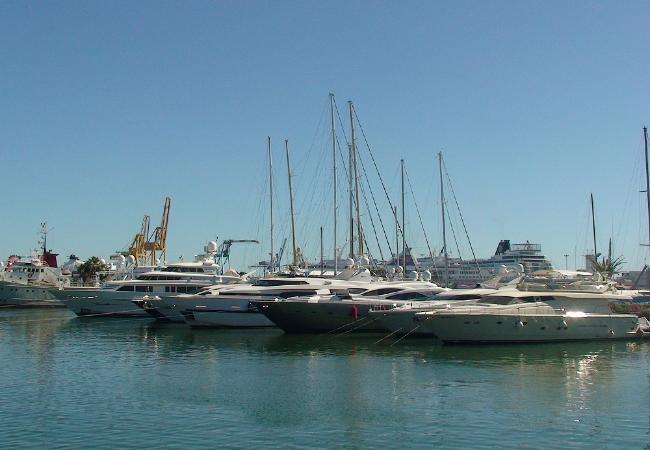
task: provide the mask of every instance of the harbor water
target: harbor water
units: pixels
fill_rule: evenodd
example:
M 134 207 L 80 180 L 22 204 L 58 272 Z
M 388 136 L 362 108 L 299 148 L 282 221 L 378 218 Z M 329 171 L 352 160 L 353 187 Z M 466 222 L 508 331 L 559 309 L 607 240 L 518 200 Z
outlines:
M 0 422 L 0 448 L 239 448 L 243 447 L 336 448 L 569 448 L 650 449 L 650 342 L 621 341 L 477 346 L 449 346 L 430 339 L 384 339 L 382 334 L 285 335 L 279 330 L 193 330 L 183 325 L 160 325 L 148 319 L 78 319 L 66 310 L 7 310 L 0 310 Z

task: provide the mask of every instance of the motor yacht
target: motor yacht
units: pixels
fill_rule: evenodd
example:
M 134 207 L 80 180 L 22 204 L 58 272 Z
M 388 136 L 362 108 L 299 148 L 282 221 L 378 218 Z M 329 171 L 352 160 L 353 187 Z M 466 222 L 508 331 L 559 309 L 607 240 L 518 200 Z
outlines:
M 433 298 L 422 301 L 418 301 L 410 302 L 389 310 L 383 309 L 371 310 L 369 313 L 370 317 L 374 320 L 385 330 L 398 335 L 421 336 L 432 336 L 432 334 L 421 327 L 415 319 L 417 313 L 445 308 L 449 305 L 453 305 L 473 303 L 487 295 L 497 292 L 497 289 L 483 288 L 477 288 L 475 289 L 454 289 L 438 293 Z
M 616 339 L 631 338 L 648 331 L 648 322 L 641 323 L 637 315 L 627 314 L 612 314 L 588 313 L 577 311 L 567 311 L 555 308 L 543 302 L 534 302 L 526 304 L 498 305 L 476 305 L 424 312 L 416 314 L 416 319 L 424 329 L 446 342 L 536 342 L 570 340 Z
M 375 319 L 369 317 L 370 310 L 387 310 L 411 302 L 430 300 L 437 294 L 445 290 L 433 283 L 421 281 L 401 282 L 381 282 L 370 285 L 362 292 L 332 293 L 328 295 L 317 295 L 284 299 L 280 298 L 269 301 L 258 301 L 254 302 L 258 310 L 279 327 L 288 333 L 315 333 L 339 331 L 343 332 L 358 331 L 380 331 L 384 329 Z
M 73 287 L 54 290 L 53 294 L 67 307 L 80 316 L 149 316 L 143 309 L 132 303 L 133 299 L 145 296 L 176 295 L 197 292 L 211 285 L 233 283 L 241 281 L 241 277 L 234 272 L 221 275 L 218 271 L 218 265 L 209 261 L 204 262 L 181 262 L 167 265 L 158 270 L 143 273 L 134 278 L 117 281 L 108 281 L 100 287 Z

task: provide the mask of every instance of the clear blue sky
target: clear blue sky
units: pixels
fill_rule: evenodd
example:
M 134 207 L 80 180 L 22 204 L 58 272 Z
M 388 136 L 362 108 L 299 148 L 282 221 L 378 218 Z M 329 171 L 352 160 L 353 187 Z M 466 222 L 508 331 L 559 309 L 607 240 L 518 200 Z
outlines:
M 107 256 L 129 244 L 146 212 L 158 223 L 165 194 L 173 198 L 168 259 L 197 254 L 209 238 L 258 238 L 263 245 L 234 248 L 239 267 L 265 258 L 268 247 L 266 188 L 266 135 L 273 136 L 277 191 L 277 243 L 287 234 L 288 214 L 282 140 L 289 139 L 295 178 L 299 240 L 309 257 L 318 256 L 318 226 L 325 227 L 326 249 L 331 249 L 331 192 L 327 113 L 328 92 L 334 92 L 343 115 L 347 100 L 353 100 L 391 196 L 398 197 L 398 160 L 404 157 L 431 242 L 439 249 L 441 241 L 435 152 L 442 150 L 478 257 L 491 255 L 499 239 L 538 242 L 557 266 L 564 267 L 564 253 L 571 263 L 591 247 L 588 196 L 595 193 L 599 244 L 602 249 L 612 235 L 616 254 L 623 254 L 632 269 L 647 261 L 645 209 L 641 127 L 650 121 L 648 44 L 649 2 L 523 1 L 386 2 L 380 1 L 59 2 L 3 1 L 0 5 L 0 169 L 4 193 L 0 198 L 0 254 L 25 253 L 35 246 L 40 221 L 50 222 L 50 247 L 64 254 Z M 407 205 L 408 238 L 417 253 L 428 253 L 413 205 Z M 375 194 L 383 196 L 374 176 Z

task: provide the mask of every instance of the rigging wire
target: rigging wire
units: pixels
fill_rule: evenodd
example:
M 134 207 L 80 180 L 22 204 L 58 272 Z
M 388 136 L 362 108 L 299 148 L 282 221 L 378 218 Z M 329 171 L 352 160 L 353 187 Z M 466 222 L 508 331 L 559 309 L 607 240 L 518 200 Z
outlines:
M 438 272 L 433 254 L 423 222 L 417 202 L 414 193 L 408 172 L 405 166 L 405 172 L 406 178 L 415 207 L 423 233 L 427 247 L 428 248 L 432 263 L 432 266 L 436 275 L 438 275 Z
M 459 214 L 463 228 L 469 244 L 473 259 L 480 274 L 480 267 L 477 260 L 465 222 L 461 211 L 459 205 L 451 180 L 449 176 L 444 158 L 443 157 L 442 162 L 443 168 L 448 181 L 449 186 Z

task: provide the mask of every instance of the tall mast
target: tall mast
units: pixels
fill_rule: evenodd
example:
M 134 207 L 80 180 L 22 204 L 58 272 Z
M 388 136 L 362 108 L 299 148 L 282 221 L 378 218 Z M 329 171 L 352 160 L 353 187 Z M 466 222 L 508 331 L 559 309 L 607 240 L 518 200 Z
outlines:
M 648 127 L 643 127 L 643 141 L 645 153 L 645 188 L 646 196 L 648 199 L 648 245 L 650 245 L 650 175 L 648 172 Z
M 595 216 L 594 205 L 593 193 L 590 194 L 591 203 L 592 225 L 593 238 L 594 252 L 594 263 L 597 259 L 598 255 L 597 251 L 596 236 Z
M 288 144 L 288 140 L 285 139 L 285 150 L 287 162 L 288 180 L 289 187 L 290 205 L 291 221 L 292 239 L 293 261 L 293 265 L 296 266 L 298 265 L 296 248 L 295 231 L 294 203 L 293 202 L 292 180 L 290 166 L 289 153 Z
M 270 203 L 270 272 L 273 272 L 275 267 L 274 239 L 273 206 L 273 182 L 272 163 L 271 140 L 270 135 L 267 138 L 268 147 L 269 169 Z
M 348 182 L 349 204 L 349 258 L 354 259 L 354 227 L 353 204 L 354 203 L 353 196 L 352 166 L 352 147 L 351 143 L 348 147 L 348 157 L 349 155 L 348 168 L 349 168 L 348 173 L 349 177 Z
M 323 238 L 323 228 L 321 225 L 320 230 L 320 260 L 321 276 L 323 275 L 324 271 L 324 267 Z
M 397 206 L 393 206 L 393 210 L 395 225 L 395 240 L 396 238 L 395 245 L 396 243 L 395 257 L 396 265 L 399 265 L 399 229 L 397 211 Z
M 406 252 L 407 252 L 405 236 L 405 197 L 404 174 L 404 161 L 405 160 L 401 159 L 401 191 L 402 213 L 402 241 L 403 261 L 403 265 L 404 273 L 406 273 Z
M 357 233 L 358 251 L 357 256 L 364 256 L 363 232 L 360 219 L 360 208 L 359 185 L 359 178 L 357 156 L 356 140 L 353 116 L 354 107 L 352 101 L 349 101 L 350 122 L 351 130 L 351 147 L 352 165 L 351 172 L 354 176 L 354 194 L 356 214 L 356 223 Z
M 334 223 L 333 227 L 334 241 L 333 245 L 334 263 L 334 276 L 336 276 L 338 272 L 337 238 L 337 168 L 336 145 L 336 136 L 334 114 L 334 94 L 330 92 L 330 106 L 331 120 L 332 142 L 333 172 L 333 203 Z
M 444 193 L 444 189 L 442 169 L 442 152 L 439 152 L 439 166 L 440 184 L 441 206 L 442 225 L 443 243 L 445 271 L 445 277 L 444 282 L 446 287 L 448 285 L 449 277 L 448 255 L 446 237 L 446 227 L 445 210 Z

